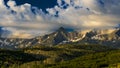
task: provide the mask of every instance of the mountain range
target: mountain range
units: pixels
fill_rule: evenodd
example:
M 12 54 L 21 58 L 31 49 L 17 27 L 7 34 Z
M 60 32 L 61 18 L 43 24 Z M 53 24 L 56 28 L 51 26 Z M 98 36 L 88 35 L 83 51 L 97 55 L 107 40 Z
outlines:
M 34 38 L 28 39 L 12 38 L 4 38 L 0 37 L 0 48 L 12 48 L 10 49 L 19 48 L 23 48 L 32 46 L 36 45 L 47 46 L 53 46 L 62 44 L 71 43 L 87 44 L 99 44 L 103 45 L 116 47 L 120 47 L 120 29 L 110 29 L 96 30 L 98 29 L 90 30 L 83 30 L 79 31 L 71 30 L 71 31 L 66 29 L 62 27 L 59 28 L 59 29 L 52 33 L 41 36 L 38 36 Z

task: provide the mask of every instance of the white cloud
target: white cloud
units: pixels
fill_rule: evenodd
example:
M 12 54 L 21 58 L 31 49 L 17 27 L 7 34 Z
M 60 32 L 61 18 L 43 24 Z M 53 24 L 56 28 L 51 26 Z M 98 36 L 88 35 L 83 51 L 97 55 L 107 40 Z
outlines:
M 38 8 L 34 7 L 36 14 L 34 14 L 31 10 L 31 5 L 27 3 L 20 6 L 17 6 L 15 2 L 11 0 L 7 3 L 10 8 L 9 9 L 4 5 L 4 1 L 2 0 L 0 0 L 0 26 L 2 26 L 8 30 L 12 32 L 11 33 L 9 36 L 10 37 L 19 37 L 19 35 L 21 35 L 20 37 L 23 38 L 35 36 L 35 35 L 40 34 L 50 33 L 51 32 L 62 26 L 65 27 L 77 29 L 100 28 L 109 28 L 113 27 L 118 24 L 120 23 L 120 7 L 120 1 L 118 0 L 101 0 L 105 3 L 104 6 L 100 6 L 102 5 L 98 2 L 100 0 L 75 0 L 69 1 L 71 0 L 65 0 L 66 3 L 70 5 L 65 9 L 61 8 L 64 5 L 61 5 L 61 0 L 58 0 L 58 2 L 59 6 L 56 5 L 54 8 L 50 8 L 46 9 L 49 13 L 50 14 L 46 14 L 40 9 L 36 9 Z M 59 17 L 55 17 L 56 12 L 59 12 Z M 10 12 L 13 11 L 14 11 L 14 13 Z

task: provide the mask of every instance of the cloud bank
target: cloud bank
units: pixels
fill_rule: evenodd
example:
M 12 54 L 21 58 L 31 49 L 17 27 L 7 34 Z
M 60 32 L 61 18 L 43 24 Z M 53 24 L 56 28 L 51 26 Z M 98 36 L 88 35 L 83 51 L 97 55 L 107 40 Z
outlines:
M 4 0 L 0 0 L 0 27 L 1 25 L 4 29 L 5 30 L 9 31 L 11 33 L 6 37 L 21 38 L 30 38 L 35 36 L 44 34 L 52 32 L 58 28 L 62 26 L 62 27 L 71 28 L 78 30 L 83 29 L 103 28 L 105 29 L 108 28 L 112 28 L 118 24 L 120 23 L 120 4 L 120 0 L 58 0 L 58 5 L 57 5 L 53 8 L 46 8 L 47 14 L 42 11 L 42 9 L 38 9 L 37 7 L 32 7 L 30 4 L 26 3 L 22 5 L 18 6 L 17 6 L 15 1 L 11 0 L 8 1 L 7 4 L 10 8 L 6 7 L 4 3 Z M 34 14 L 33 12 L 31 9 L 34 9 Z

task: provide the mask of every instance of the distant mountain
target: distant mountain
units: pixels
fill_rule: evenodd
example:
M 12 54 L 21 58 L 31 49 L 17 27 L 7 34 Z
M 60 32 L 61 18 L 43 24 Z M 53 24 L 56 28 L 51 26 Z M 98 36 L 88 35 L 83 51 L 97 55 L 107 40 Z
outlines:
M 2 27 L 0 27 L 0 38 L 3 32 Z
M 0 26 L 0 37 L 4 37 L 9 35 L 10 33 L 10 31 L 8 31 L 4 29 L 2 29 L 4 28 Z
M 119 29 L 116 33 L 116 36 L 117 34 L 120 38 L 120 31 Z
M 39 36 L 31 39 L 27 39 L 11 38 L 0 38 L 0 48 L 21 48 L 37 45 L 50 46 L 62 44 L 71 43 L 75 42 L 81 44 L 99 44 L 111 46 L 118 47 L 120 47 L 119 45 L 120 43 L 120 29 L 114 29 L 98 30 L 83 30 L 79 32 L 78 32 L 74 30 L 67 31 L 69 30 L 62 27 L 59 28 L 59 29 L 54 32 L 43 36 Z

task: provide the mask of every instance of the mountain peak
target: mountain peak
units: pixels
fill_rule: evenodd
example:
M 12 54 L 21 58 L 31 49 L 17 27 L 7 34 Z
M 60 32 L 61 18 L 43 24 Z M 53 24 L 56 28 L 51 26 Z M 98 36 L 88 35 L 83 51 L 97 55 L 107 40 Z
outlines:
M 59 32 L 66 32 L 66 29 L 62 27 L 61 27 L 56 31 Z
M 120 29 L 120 24 L 119 24 L 114 28 L 119 29 Z
M 69 32 L 73 32 L 75 30 L 71 28 L 67 28 L 61 27 L 56 31 L 60 31 Z
M 119 37 L 120 35 L 120 28 L 116 33 Z
M 65 30 L 65 28 L 63 27 L 61 27 L 57 30 Z

